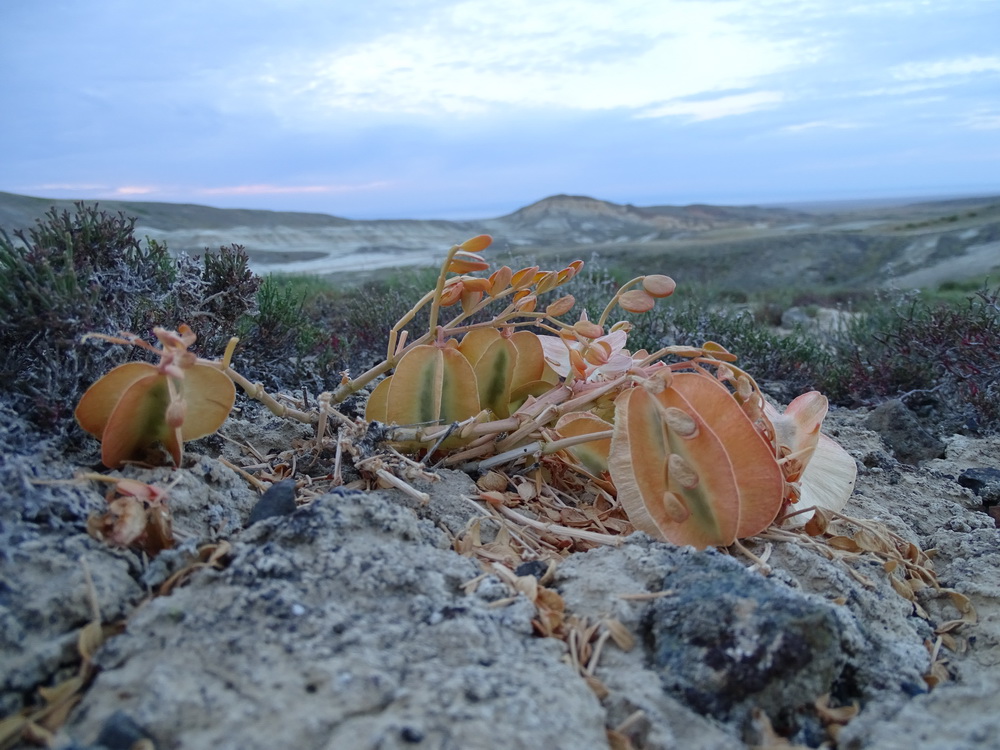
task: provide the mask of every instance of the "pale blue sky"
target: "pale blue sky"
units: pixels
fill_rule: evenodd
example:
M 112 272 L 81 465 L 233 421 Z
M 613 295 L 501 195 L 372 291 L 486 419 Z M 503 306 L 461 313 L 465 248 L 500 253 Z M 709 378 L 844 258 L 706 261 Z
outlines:
M 355 218 L 473 218 L 499 215 L 553 193 L 572 193 L 633 204 L 741 203 L 1000 193 L 1000 0 L 803 0 L 364 0 L 169 0 L 4 0 L 0 5 L 1 190 L 55 198 L 121 198 L 330 213 Z

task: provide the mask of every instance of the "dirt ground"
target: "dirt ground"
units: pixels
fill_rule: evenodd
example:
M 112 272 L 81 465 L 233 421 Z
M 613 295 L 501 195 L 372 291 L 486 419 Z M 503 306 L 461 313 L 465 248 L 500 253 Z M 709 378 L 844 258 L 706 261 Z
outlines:
M 859 463 L 858 486 L 845 512 L 900 543 L 909 557 L 856 549 L 843 538 L 861 539 L 858 524 L 844 524 L 837 541 L 777 534 L 747 543 L 764 568 L 736 550 L 696 552 L 637 535 L 568 555 L 550 573 L 527 567 L 504 573 L 471 551 L 455 552 L 455 539 L 476 522 L 486 546 L 498 531 L 470 476 L 448 471 L 419 488 L 431 495 L 426 505 L 396 490 L 323 494 L 289 514 L 246 525 L 259 494 L 219 459 L 246 465 L 256 460 L 233 446 L 243 442 L 268 455 L 309 437 L 309 429 L 266 416 L 228 422 L 220 432 L 233 440 L 195 444 L 182 470 L 128 468 L 127 475 L 169 488 L 169 500 L 180 545 L 153 558 L 109 547 L 86 535 L 86 519 L 106 503 L 96 483 L 46 484 L 45 480 L 68 478 L 94 461 L 96 442 L 70 454 L 54 454 L 10 411 L 3 413 L 0 497 L 0 698 L 5 716 L 41 702 L 37 687 L 64 685 L 80 674 L 78 635 L 93 617 L 92 589 L 103 623 L 117 625 L 97 652 L 66 723 L 54 731 L 55 747 L 125 747 L 145 736 L 158 748 L 499 748 L 741 748 L 746 747 L 987 748 L 1000 731 L 995 705 L 1000 661 L 1000 534 L 979 497 L 958 481 L 970 468 L 996 469 L 1000 437 L 946 436 L 944 455 L 915 466 L 898 461 L 860 410 L 831 412 L 826 428 Z M 558 593 L 565 625 L 563 638 L 538 637 L 538 619 L 554 601 L 538 591 Z M 200 559 L 188 578 L 168 595 L 152 596 L 168 578 Z

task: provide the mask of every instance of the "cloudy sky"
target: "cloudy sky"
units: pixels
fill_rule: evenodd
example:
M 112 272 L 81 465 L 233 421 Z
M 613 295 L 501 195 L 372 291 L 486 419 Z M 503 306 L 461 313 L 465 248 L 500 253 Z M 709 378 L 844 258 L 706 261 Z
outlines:
M 553 193 L 581 194 L 635 205 L 776 202 L 1000 192 L 1000 2 L 994 0 L 210 0 L 6 0 L 0 3 L 1 190 L 45 197 L 190 202 L 217 206 L 317 211 L 356 218 L 473 218 L 500 215 Z

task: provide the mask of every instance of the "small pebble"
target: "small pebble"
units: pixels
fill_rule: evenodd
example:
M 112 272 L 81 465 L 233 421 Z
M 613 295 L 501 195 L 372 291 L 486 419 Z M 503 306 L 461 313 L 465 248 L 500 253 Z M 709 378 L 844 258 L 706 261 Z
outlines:
M 295 498 L 295 480 L 286 479 L 271 486 L 259 499 L 251 512 L 246 525 L 248 527 L 255 523 L 272 517 L 289 515 L 296 509 Z

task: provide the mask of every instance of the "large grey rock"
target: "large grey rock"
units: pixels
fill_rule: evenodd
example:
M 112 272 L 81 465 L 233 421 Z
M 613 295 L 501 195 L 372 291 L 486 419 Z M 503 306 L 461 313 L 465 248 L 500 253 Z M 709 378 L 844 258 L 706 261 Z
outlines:
M 232 564 L 225 571 L 200 575 L 190 586 L 146 604 L 130 620 L 127 633 L 108 643 L 100 657 L 102 672 L 85 698 L 69 732 L 89 742 L 110 714 L 122 709 L 164 748 L 384 748 L 414 746 L 439 748 L 556 747 L 593 748 L 606 746 L 603 712 L 594 694 L 561 660 L 561 643 L 531 637 L 532 606 L 523 598 L 512 606 L 491 607 L 491 600 L 509 593 L 498 582 L 482 584 L 474 594 L 463 594 L 463 584 L 479 575 L 477 564 L 450 551 L 447 535 L 390 500 L 392 493 L 327 495 L 288 517 L 264 520 L 240 535 Z
M 804 596 L 761 576 L 753 576 L 731 559 L 711 555 L 692 555 L 673 575 L 670 584 L 676 595 L 657 600 L 651 608 L 647 629 L 653 663 L 665 689 L 698 713 L 746 726 L 755 708 L 763 710 L 784 733 L 799 731 L 798 715 L 809 711 L 818 696 L 832 692 L 847 665 L 850 653 L 857 650 L 858 634 L 832 604 Z
M 613 648 L 606 651 L 597 674 L 611 692 L 605 703 L 612 725 L 634 710 L 642 710 L 651 721 L 642 738 L 644 748 L 723 748 L 756 741 L 750 721 L 755 709 L 763 710 L 781 732 L 813 747 L 826 738 L 812 704 L 822 695 L 830 694 L 835 706 L 889 699 L 899 702 L 925 690 L 922 678 L 930 664 L 923 640 L 931 634 L 928 624 L 913 615 L 912 606 L 894 593 L 876 561 L 865 573 L 878 583 L 870 590 L 851 577 L 845 567 L 797 544 L 776 544 L 771 553 L 779 571 L 769 579 L 721 553 L 680 549 L 636 535 L 618 549 L 606 548 L 572 556 L 558 568 L 557 584 L 572 612 L 593 618 L 614 617 L 636 634 L 636 648 L 627 653 Z M 668 593 L 655 599 L 621 599 L 620 594 Z M 833 604 L 834 597 L 844 597 L 845 604 Z

